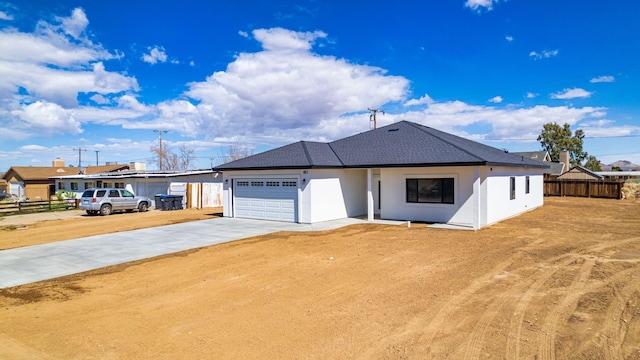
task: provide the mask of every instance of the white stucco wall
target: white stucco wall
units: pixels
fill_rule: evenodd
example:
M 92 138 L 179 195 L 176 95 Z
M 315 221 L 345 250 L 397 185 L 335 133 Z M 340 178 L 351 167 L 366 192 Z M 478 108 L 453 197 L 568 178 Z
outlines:
M 432 222 L 456 224 L 478 228 L 515 216 L 543 205 L 543 178 L 541 169 L 498 168 L 494 167 L 443 167 L 439 168 L 409 168 L 381 169 L 382 190 L 381 195 L 381 218 L 388 219 Z M 407 178 L 454 178 L 454 204 L 406 203 L 406 182 Z M 516 177 L 516 199 L 510 200 L 510 176 Z M 525 184 L 526 176 L 530 177 L 530 193 L 525 195 Z M 479 194 L 474 197 L 474 191 Z
M 472 195 L 473 175 L 473 169 L 466 167 L 448 167 L 444 168 L 391 168 L 381 169 L 381 181 L 382 187 L 380 199 L 382 205 L 380 215 L 384 219 L 436 222 L 471 224 L 474 212 Z M 454 204 L 406 203 L 406 180 L 410 178 L 454 178 Z
M 367 186 L 366 169 L 349 169 L 345 170 L 331 169 L 326 170 L 308 170 L 309 177 L 310 223 L 358 216 L 367 214 L 367 200 L 366 196 Z
M 543 205 L 544 197 L 544 180 L 540 170 L 536 169 L 525 169 L 503 168 L 493 167 L 487 179 L 486 191 L 488 198 L 486 212 L 486 219 L 482 225 L 489 225 L 534 209 Z M 516 190 L 515 199 L 510 199 L 510 178 L 514 175 L 516 182 Z M 526 176 L 529 176 L 530 186 L 530 192 L 526 195 L 525 188 Z

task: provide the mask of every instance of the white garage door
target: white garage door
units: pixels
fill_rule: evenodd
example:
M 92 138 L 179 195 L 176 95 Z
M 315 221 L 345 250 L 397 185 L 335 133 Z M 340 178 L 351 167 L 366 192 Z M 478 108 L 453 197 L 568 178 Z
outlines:
M 236 217 L 258 219 L 274 220 L 292 222 L 297 222 L 297 206 L 298 184 L 296 179 L 242 179 L 240 180 L 234 180 L 234 204 Z

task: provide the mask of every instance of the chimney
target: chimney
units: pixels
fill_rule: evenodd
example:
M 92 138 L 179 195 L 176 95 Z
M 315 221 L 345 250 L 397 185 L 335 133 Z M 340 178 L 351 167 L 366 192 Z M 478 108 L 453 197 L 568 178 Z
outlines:
M 129 166 L 130 170 L 140 171 L 144 171 L 146 170 L 146 166 L 145 162 L 130 162 L 130 164 Z
M 56 158 L 56 159 L 52 161 L 52 166 L 55 167 L 63 167 L 65 166 L 65 162 L 59 158 Z
M 563 173 L 566 172 L 570 170 L 570 161 L 569 152 L 567 151 L 561 151 L 559 154 L 559 161 L 560 163 L 564 163 L 565 167 L 564 165 Z

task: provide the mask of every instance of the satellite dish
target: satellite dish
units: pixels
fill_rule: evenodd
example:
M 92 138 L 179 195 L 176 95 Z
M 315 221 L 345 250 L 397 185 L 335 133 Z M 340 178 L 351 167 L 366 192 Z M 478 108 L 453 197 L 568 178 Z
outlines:
M 80 174 L 84 174 L 84 168 L 82 166 L 78 166 L 78 170 Z

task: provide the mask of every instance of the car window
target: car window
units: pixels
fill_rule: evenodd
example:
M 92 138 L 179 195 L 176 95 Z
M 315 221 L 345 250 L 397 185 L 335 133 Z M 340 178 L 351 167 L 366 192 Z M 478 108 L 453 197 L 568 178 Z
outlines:
M 93 197 L 94 190 L 92 189 L 90 190 L 85 190 L 83 194 L 82 193 L 82 197 Z
M 109 197 L 120 197 L 120 194 L 118 190 L 109 190 Z
M 95 195 L 97 198 L 101 198 L 105 196 L 106 192 L 106 190 L 98 190 Z
M 126 190 L 122 190 L 122 195 L 125 197 L 134 197 L 134 194 L 125 189 Z

